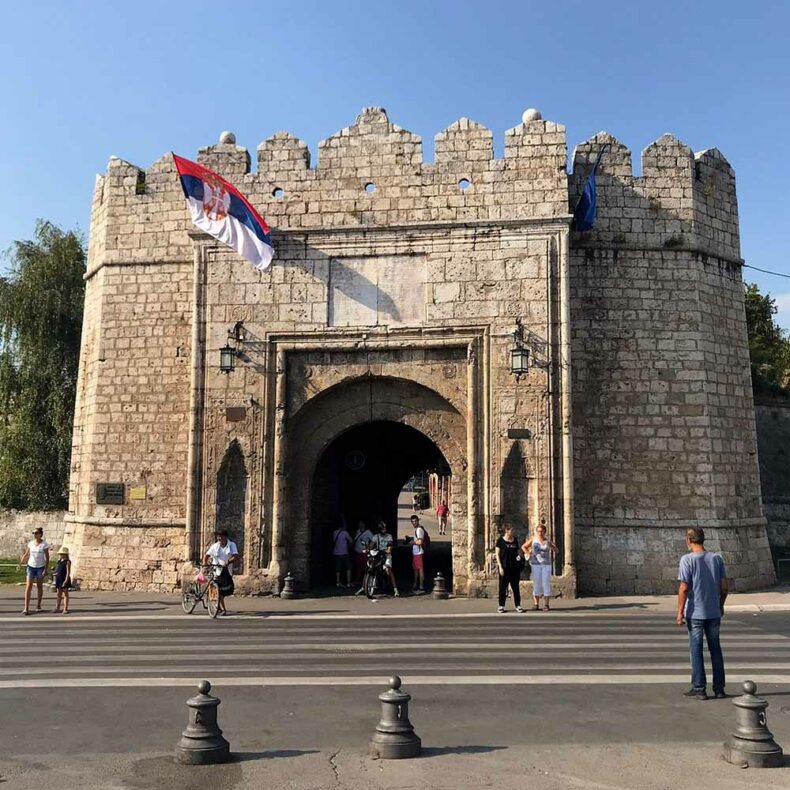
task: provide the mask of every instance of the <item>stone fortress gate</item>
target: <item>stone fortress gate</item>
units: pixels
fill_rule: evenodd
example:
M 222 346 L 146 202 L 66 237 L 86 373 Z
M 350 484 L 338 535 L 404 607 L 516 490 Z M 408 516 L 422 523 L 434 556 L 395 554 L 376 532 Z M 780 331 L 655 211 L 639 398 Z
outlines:
M 742 288 L 734 171 L 715 148 L 697 154 L 668 134 L 643 150 L 640 176 L 633 175 L 630 151 L 605 132 L 577 146 L 568 175 L 565 129 L 530 110 L 505 136 L 503 158 L 494 158 L 492 131 L 464 117 L 436 136 L 434 163 L 424 162 L 420 138 L 393 124 L 382 108 L 365 108 L 354 123 L 321 143 L 315 168 L 305 143 L 282 131 L 258 145 L 255 173 L 248 152 L 228 133 L 198 153 L 198 161 L 238 185 L 274 229 L 275 261 L 263 274 L 192 226 L 170 155 L 145 170 L 113 157 L 94 194 L 66 539 L 84 585 L 100 589 L 173 591 L 220 526 L 229 528 L 244 557 L 238 584 L 249 592 L 274 590 L 288 570 L 304 589 L 324 582 L 338 516 L 395 519 L 397 494 L 415 471 L 435 468 L 451 476 L 451 577 L 456 594 L 491 594 L 497 582 L 492 548 L 502 524 L 512 523 L 522 538 L 541 521 L 561 549 L 554 568 L 564 592 L 639 594 L 672 591 L 685 527 L 698 524 L 708 531 L 710 548 L 722 551 L 739 590 L 774 581 L 761 504 Z M 598 219 L 592 232 L 571 233 L 569 213 L 603 144 L 609 145 L 598 172 Z M 511 370 L 511 352 L 521 345 L 531 352 L 527 371 Z M 236 351 L 232 373 L 220 371 L 220 349 L 230 344 Z

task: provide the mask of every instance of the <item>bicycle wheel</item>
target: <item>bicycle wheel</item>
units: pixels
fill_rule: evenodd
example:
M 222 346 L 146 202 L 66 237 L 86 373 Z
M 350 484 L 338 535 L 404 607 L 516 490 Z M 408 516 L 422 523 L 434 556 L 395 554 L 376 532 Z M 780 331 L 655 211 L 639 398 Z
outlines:
M 368 598 L 373 599 L 376 589 L 376 572 L 367 572 L 364 579 L 363 586 L 366 594 Z
M 208 587 L 206 593 L 206 601 L 209 613 L 212 618 L 216 618 L 219 611 L 219 590 L 217 585 L 214 581 L 208 583 Z
M 198 599 L 196 586 L 195 582 L 187 582 L 183 584 L 182 591 L 182 606 L 186 614 L 191 614 L 196 606 Z

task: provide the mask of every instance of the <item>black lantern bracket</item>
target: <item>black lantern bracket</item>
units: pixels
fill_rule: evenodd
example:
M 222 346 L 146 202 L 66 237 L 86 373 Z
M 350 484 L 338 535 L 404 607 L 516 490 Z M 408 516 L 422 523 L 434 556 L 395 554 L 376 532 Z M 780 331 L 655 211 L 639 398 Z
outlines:
M 232 372 L 235 368 L 235 361 L 240 356 L 242 348 L 246 339 L 246 332 L 243 321 L 239 320 L 234 325 L 228 332 L 228 342 L 220 350 L 220 360 L 219 367 L 221 372 L 228 374 Z
M 544 368 L 549 368 L 548 345 L 546 341 L 532 331 L 525 327 L 521 318 L 517 318 L 513 336 L 513 346 L 510 351 L 510 365 L 511 373 L 519 379 L 523 375 L 527 375 L 531 367 Z
M 530 362 L 530 350 L 525 341 L 524 331 L 524 327 L 520 318 L 516 318 L 516 326 L 513 335 L 514 344 L 510 352 L 510 363 L 511 373 L 518 378 L 528 373 Z

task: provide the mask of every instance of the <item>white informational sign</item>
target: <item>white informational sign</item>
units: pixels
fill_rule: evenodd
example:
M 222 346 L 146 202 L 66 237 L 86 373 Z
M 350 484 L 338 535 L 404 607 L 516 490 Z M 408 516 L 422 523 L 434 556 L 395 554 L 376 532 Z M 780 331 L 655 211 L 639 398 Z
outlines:
M 424 259 L 412 256 L 392 256 L 380 258 L 355 258 L 333 259 L 330 265 L 329 312 L 329 326 L 374 326 L 419 325 L 426 321 L 426 264 Z

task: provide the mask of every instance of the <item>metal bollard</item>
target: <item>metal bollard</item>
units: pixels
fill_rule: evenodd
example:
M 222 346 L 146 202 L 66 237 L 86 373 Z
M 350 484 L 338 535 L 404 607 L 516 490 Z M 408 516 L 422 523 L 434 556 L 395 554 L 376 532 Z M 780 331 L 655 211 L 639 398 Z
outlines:
M 432 594 L 434 599 L 438 599 L 443 600 L 448 598 L 449 594 L 446 588 L 446 582 L 442 572 L 437 572 L 434 578 L 433 592 Z
M 369 756 L 380 759 L 401 759 L 415 757 L 421 753 L 421 740 L 416 734 L 408 716 L 408 704 L 411 699 L 410 695 L 400 690 L 402 678 L 395 676 L 389 679 L 390 690 L 379 695 L 382 705 L 381 718 L 369 745 Z
M 294 580 L 292 575 L 289 571 L 285 577 L 283 583 L 283 587 L 280 593 L 280 597 L 284 599 L 293 599 L 297 597 L 297 594 L 294 589 Z
M 761 768 L 782 767 L 784 762 L 782 749 L 775 741 L 772 734 L 768 729 L 765 711 L 769 704 L 763 699 L 755 696 L 756 684 L 750 680 L 743 683 L 743 696 L 735 698 L 732 703 L 736 706 L 736 724 L 729 740 L 724 743 L 723 754 L 725 760 L 738 766 Z
M 204 680 L 198 686 L 199 694 L 186 701 L 190 711 L 188 724 L 175 748 L 175 758 L 178 763 L 190 765 L 207 765 L 227 762 L 230 757 L 229 742 L 222 737 L 222 732 L 217 723 L 217 709 L 221 700 L 209 695 L 211 684 Z

